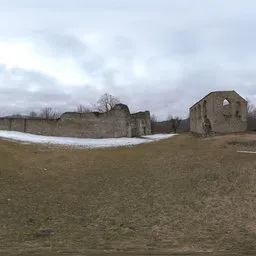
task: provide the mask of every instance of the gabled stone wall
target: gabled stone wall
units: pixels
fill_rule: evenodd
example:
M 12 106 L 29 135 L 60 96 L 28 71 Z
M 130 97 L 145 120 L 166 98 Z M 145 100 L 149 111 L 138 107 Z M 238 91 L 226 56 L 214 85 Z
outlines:
M 242 132 L 247 130 L 247 101 L 234 91 L 218 91 L 210 93 L 190 108 L 190 131 L 202 134 L 212 132 L 221 133 Z

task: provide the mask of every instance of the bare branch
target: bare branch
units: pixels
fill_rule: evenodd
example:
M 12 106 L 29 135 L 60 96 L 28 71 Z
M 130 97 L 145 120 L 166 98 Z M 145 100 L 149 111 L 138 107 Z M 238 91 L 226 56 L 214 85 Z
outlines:
M 15 114 L 10 115 L 10 117 L 15 118 L 21 118 L 23 116 L 19 113 L 15 113 Z
M 172 115 L 168 115 L 167 120 L 171 122 L 172 129 L 175 134 L 177 131 L 177 130 L 181 124 L 182 119 L 179 117 L 178 116 L 174 117 Z
M 104 93 L 97 102 L 97 110 L 100 112 L 108 112 L 113 109 L 115 105 L 120 103 L 120 100 L 116 97 L 107 93 Z
M 256 108 L 254 104 L 247 98 L 246 99 L 248 103 L 247 106 L 247 112 L 249 117 L 254 116 L 254 115 L 256 112 Z
M 88 107 L 85 106 L 81 104 L 77 106 L 76 111 L 76 112 L 81 113 L 88 113 L 93 111 Z
M 45 119 L 55 119 L 60 117 L 60 113 L 56 112 L 55 113 L 51 107 L 45 107 L 47 108 L 43 108 L 41 111 L 40 116 L 41 117 Z
M 31 111 L 29 114 L 29 117 L 33 117 L 34 118 L 38 116 L 38 115 L 35 111 Z
M 151 115 L 151 122 L 157 122 L 157 118 L 156 115 L 152 114 L 154 115 Z

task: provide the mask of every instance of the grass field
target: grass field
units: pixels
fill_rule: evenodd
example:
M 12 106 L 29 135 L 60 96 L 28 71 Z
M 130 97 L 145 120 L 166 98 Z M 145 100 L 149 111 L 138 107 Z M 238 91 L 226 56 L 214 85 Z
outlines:
M 202 251 L 217 252 L 245 252 L 256 251 L 256 154 L 237 153 L 237 150 L 256 150 L 256 135 L 234 135 L 204 139 L 196 138 L 188 134 L 183 134 L 163 141 L 129 147 L 90 150 L 51 146 L 22 144 L 0 140 L 0 252 L 10 252 L 14 253 L 30 251 L 75 252 L 80 253 L 103 250 L 149 252 L 198 252 Z M 53 233 L 49 235 L 40 229 L 50 229 Z

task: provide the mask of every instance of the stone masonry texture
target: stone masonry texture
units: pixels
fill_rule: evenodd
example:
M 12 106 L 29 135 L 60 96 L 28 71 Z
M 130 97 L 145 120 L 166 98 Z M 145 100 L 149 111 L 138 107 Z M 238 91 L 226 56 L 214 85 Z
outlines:
M 131 114 L 128 107 L 123 104 L 118 104 L 110 111 L 105 113 L 93 112 L 86 113 L 68 112 L 62 114 L 60 118 L 56 119 L 26 118 L 0 118 L 0 130 L 5 130 L 25 132 L 34 134 L 50 136 L 78 137 L 83 138 L 107 138 L 130 137 L 146 135 L 151 134 L 150 116 L 150 112 L 148 111 Z
M 222 133 L 243 132 L 247 130 L 247 101 L 243 98 L 235 91 L 215 91 L 210 93 L 203 98 L 192 106 L 189 110 L 190 114 L 190 131 L 196 133 L 202 134 L 207 133 Z

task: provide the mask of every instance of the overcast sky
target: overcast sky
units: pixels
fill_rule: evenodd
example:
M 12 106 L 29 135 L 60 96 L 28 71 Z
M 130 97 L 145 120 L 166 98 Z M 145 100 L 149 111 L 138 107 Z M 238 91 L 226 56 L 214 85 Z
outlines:
M 0 0 L 0 114 L 15 112 L 25 113 L 33 109 L 38 110 L 43 107 L 50 106 L 62 111 L 71 111 L 79 104 L 90 105 L 95 103 L 102 93 L 108 92 L 120 98 L 123 103 L 127 104 L 132 112 L 137 111 L 149 110 L 161 119 L 165 119 L 168 114 L 186 116 L 190 106 L 212 90 L 235 90 L 244 97 L 256 102 L 256 0 L 248 0 L 120 0 Z

